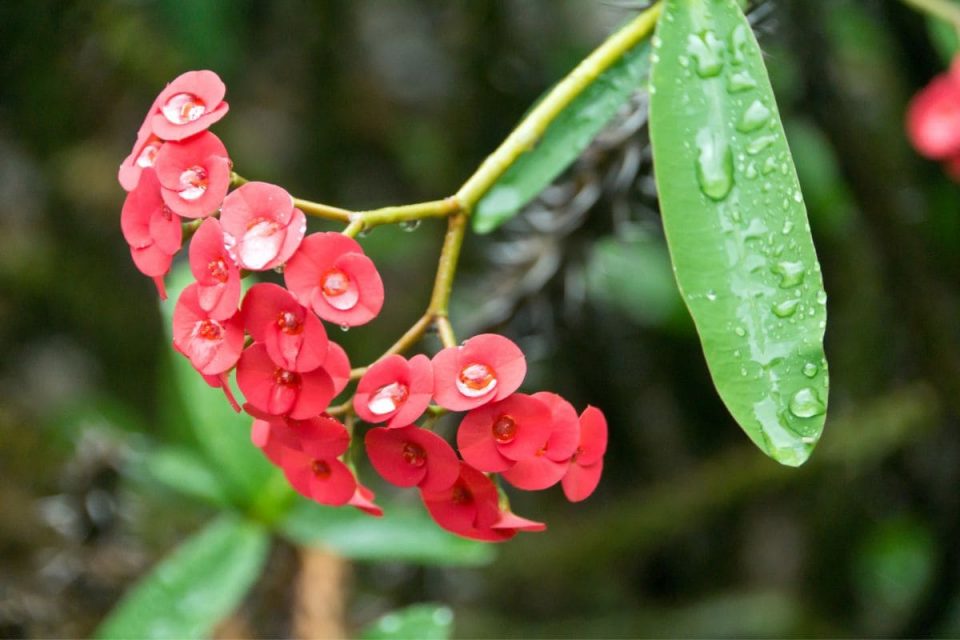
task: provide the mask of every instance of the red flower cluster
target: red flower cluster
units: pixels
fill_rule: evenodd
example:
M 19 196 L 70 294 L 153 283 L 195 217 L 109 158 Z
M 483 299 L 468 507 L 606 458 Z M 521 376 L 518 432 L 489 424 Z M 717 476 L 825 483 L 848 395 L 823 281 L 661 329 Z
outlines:
M 183 290 L 173 312 L 173 345 L 213 387 L 220 387 L 238 412 L 241 408 L 232 393 L 229 375 L 234 369 L 246 412 L 253 416 L 252 440 L 300 494 L 326 505 L 348 504 L 373 515 L 382 515 L 371 491 L 358 482 L 351 467 L 343 461 L 352 437 L 346 426 L 326 413 L 332 400 L 348 386 L 352 372 L 346 352 L 328 337 L 323 320 L 346 328 L 367 323 L 379 314 L 384 300 L 383 283 L 372 261 L 354 239 L 334 232 L 306 234 L 306 219 L 284 188 L 251 181 L 229 192 L 231 163 L 222 142 L 206 129 L 226 114 L 223 82 L 210 70 L 183 73 L 160 93 L 143 123 L 132 151 L 120 168 L 119 181 L 128 192 L 120 221 L 136 266 L 155 281 L 164 298 L 163 278 L 183 241 L 182 219 L 198 219 L 188 253 L 194 282 Z M 366 432 L 365 447 L 372 465 L 387 481 L 402 487 L 418 487 L 427 510 L 441 527 L 463 536 L 488 541 L 508 540 L 519 531 L 540 531 L 546 526 L 512 514 L 490 474 L 497 473 L 518 489 L 539 490 L 560 483 L 567 498 L 575 502 L 589 497 L 599 482 L 607 439 L 606 421 L 600 411 L 590 406 L 580 415 L 559 395 L 544 392 L 531 395 L 516 393 L 526 373 L 526 359 L 513 341 L 487 333 L 441 351 L 433 357 L 389 355 L 370 366 L 359 381 L 351 404 L 358 419 L 380 425 Z M 433 403 L 448 411 L 466 412 L 455 436 L 460 456 L 444 438 L 416 424 Z M 242 293 L 241 272 L 282 270 L 284 285 L 260 282 Z
M 914 96 L 908 108 L 906 122 L 907 133 L 912 143 L 919 153 L 931 159 L 943 161 L 947 173 L 956 180 L 960 180 L 960 57 L 953 64 L 948 72 L 938 75 L 923 89 Z

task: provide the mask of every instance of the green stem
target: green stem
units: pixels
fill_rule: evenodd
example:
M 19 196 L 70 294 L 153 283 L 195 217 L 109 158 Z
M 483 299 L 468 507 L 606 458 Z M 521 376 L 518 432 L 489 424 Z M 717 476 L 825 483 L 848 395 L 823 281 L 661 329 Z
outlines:
M 543 100 L 533 108 L 497 149 L 487 158 L 456 194 L 465 212 L 471 211 L 478 201 L 514 162 L 520 155 L 533 147 L 560 112 L 594 82 L 598 76 L 619 60 L 624 54 L 653 31 L 661 10 L 659 2 L 644 11 L 620 30 L 612 35 L 551 90 Z
M 457 266 L 467 225 L 467 216 L 464 212 L 449 218 L 448 227 L 440 257 L 432 295 L 428 308 L 428 314 L 436 317 L 448 315 L 448 307 Z
M 960 29 L 960 6 L 949 0 L 902 0 L 905 4 L 910 5 L 919 10 L 941 19 L 951 22 L 956 28 Z

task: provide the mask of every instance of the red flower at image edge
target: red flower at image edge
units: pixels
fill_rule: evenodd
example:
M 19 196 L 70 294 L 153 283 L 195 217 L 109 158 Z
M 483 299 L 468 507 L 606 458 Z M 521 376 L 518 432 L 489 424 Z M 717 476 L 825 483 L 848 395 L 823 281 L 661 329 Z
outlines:
M 436 354 L 432 360 L 434 371 L 434 398 L 439 405 L 452 411 L 466 411 L 493 401 L 502 400 L 518 389 L 526 373 L 526 361 L 520 348 L 507 338 L 494 334 L 481 334 L 466 341 L 462 346 L 445 348 Z
M 161 298 L 165 300 L 166 294 L 162 278 L 169 270 L 174 255 L 179 251 L 182 241 L 181 219 L 168 208 L 160 196 L 160 186 L 153 170 L 147 170 L 135 189 L 127 194 L 121 213 L 121 229 L 131 251 L 131 256 L 135 265 L 141 273 L 153 278 Z
M 608 437 L 607 423 L 602 411 L 589 405 L 580 416 L 580 443 L 570 460 L 568 470 L 561 482 L 565 496 L 572 502 L 579 502 L 590 496 L 598 485 L 603 469 L 603 456 L 606 450 Z

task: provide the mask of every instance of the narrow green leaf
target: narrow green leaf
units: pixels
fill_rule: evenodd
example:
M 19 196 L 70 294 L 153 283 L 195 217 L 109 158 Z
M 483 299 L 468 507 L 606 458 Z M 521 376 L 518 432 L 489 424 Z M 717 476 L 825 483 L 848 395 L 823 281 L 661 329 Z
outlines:
M 449 607 L 436 604 L 417 604 L 386 614 L 363 631 L 360 637 L 364 640 L 403 640 L 413 638 L 421 640 L 447 640 L 452 633 L 453 613 Z
M 650 42 L 644 40 L 626 53 L 620 60 L 598 76 L 596 80 L 565 108 L 549 126 L 540 140 L 531 150 L 521 155 L 480 200 L 472 216 L 473 229 L 479 233 L 489 233 L 514 216 L 549 185 L 559 174 L 577 158 L 606 124 L 613 118 L 617 111 L 645 80 L 649 69 Z
M 826 297 L 797 178 L 761 53 L 747 20 L 734 0 L 666 0 L 656 35 L 651 78 L 650 128 L 663 222 L 678 284 L 699 332 L 709 368 L 719 394 L 738 423 L 763 451 L 783 464 L 798 466 L 808 458 L 822 431 L 828 396 L 827 365 L 822 346 L 826 317 Z
M 148 478 L 180 493 L 203 502 L 219 506 L 230 506 L 229 487 L 222 476 L 218 475 L 208 462 L 193 450 L 181 447 L 154 447 L 140 459 L 135 462 Z
M 351 559 L 369 561 L 396 561 L 435 565 L 481 565 L 489 563 L 493 559 L 494 551 L 489 544 L 467 540 L 439 529 L 421 508 L 410 506 L 386 505 L 384 518 L 374 518 L 351 508 L 335 508 L 322 506 L 299 498 L 280 526 L 280 531 L 299 544 L 328 547 Z
M 128 592 L 94 634 L 99 638 L 200 638 L 208 636 L 218 622 L 236 608 L 256 579 L 266 559 L 270 536 L 259 526 L 232 516 L 221 516 L 173 551 Z
M 172 362 L 173 380 L 183 403 L 184 409 L 199 444 L 217 472 L 223 475 L 231 488 L 231 494 L 237 504 L 248 506 L 268 483 L 272 476 L 279 473 L 250 441 L 250 418 L 246 414 L 236 413 L 228 403 L 221 389 L 211 388 L 185 358 L 170 347 L 169 356 Z M 168 298 L 161 306 L 168 339 L 172 341 L 171 335 L 173 310 L 181 292 L 192 280 L 188 266 L 184 263 L 173 270 L 168 278 Z

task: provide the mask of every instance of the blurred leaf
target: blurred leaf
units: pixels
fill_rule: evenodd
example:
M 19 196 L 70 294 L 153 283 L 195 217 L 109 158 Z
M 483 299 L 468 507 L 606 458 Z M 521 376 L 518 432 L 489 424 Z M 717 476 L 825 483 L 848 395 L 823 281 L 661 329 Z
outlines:
M 632 94 L 641 86 L 648 73 L 650 48 L 646 40 L 626 52 L 622 58 L 603 73 L 556 117 L 533 148 L 519 157 L 480 200 L 472 217 L 474 230 L 479 233 L 488 233 L 513 217 L 545 188 L 569 165 L 577 158 Z
M 928 15 L 926 20 L 929 35 L 933 44 L 946 66 L 951 64 L 960 47 L 960 35 L 954 25 L 947 21 Z
M 746 18 L 733 0 L 667 0 L 656 33 L 661 42 L 652 69 L 650 127 L 663 222 L 678 284 L 698 330 L 714 384 L 731 414 L 757 446 L 780 463 L 797 467 L 808 458 L 822 431 L 827 401 L 826 361 L 822 345 L 825 323 L 826 298 L 799 186 L 760 50 Z
M 435 604 L 417 604 L 386 614 L 363 631 L 360 637 L 364 640 L 397 640 L 415 638 L 419 640 L 446 640 L 452 634 L 453 612 L 449 607 Z
M 192 450 L 180 447 L 159 447 L 144 455 L 138 463 L 149 478 L 173 490 L 200 501 L 220 506 L 230 506 L 229 486 L 224 483 L 224 479 L 211 468 L 205 459 Z
M 251 442 L 249 437 L 251 418 L 245 414 L 234 412 L 225 398 L 222 390 L 210 387 L 185 357 L 174 351 L 171 345 L 169 351 L 175 383 L 183 403 L 184 411 L 205 454 L 216 470 L 224 475 L 231 489 L 231 494 L 238 504 L 249 505 L 272 477 L 280 474 Z M 168 277 L 168 300 L 161 304 L 167 336 L 171 341 L 172 313 L 180 293 L 192 280 L 188 265 L 184 262 L 173 269 Z
M 300 498 L 280 525 L 280 531 L 298 544 L 328 547 L 348 558 L 369 561 L 385 560 L 437 565 L 483 565 L 493 560 L 494 552 L 490 545 L 461 538 L 439 528 L 421 508 L 387 505 L 384 518 L 374 518 L 355 509 L 324 507 Z
M 606 305 L 619 310 L 642 326 L 662 326 L 681 315 L 683 306 L 672 271 L 666 246 L 660 240 L 638 230 L 623 237 L 610 237 L 601 239 L 594 244 L 587 266 L 588 292 Z
M 209 635 L 217 623 L 238 605 L 259 575 L 268 551 L 269 536 L 259 526 L 232 516 L 221 516 L 174 550 L 128 592 L 94 634 L 99 638 L 201 638 Z

